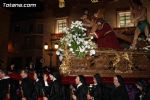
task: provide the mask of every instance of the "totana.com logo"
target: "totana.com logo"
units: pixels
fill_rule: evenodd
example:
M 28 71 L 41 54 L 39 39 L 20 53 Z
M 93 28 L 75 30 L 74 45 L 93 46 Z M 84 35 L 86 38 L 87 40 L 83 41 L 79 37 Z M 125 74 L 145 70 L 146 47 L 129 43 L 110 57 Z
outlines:
M 3 3 L 3 7 L 9 8 L 10 7 L 14 8 L 17 7 L 36 7 L 36 4 L 20 4 L 8 3 Z

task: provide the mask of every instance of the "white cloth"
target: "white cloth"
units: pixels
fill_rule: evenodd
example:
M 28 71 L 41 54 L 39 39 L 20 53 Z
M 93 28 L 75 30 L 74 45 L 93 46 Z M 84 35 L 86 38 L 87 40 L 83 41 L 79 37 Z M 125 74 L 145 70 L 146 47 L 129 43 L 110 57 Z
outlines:
M 47 81 L 44 81 L 45 85 L 45 86 L 49 86 Z
M 8 76 L 6 76 L 1 79 L 9 79 L 11 77 Z
M 36 81 L 37 82 L 40 80 L 37 78 Z
M 77 88 L 81 86 L 82 84 L 83 83 L 79 83 L 77 86 Z

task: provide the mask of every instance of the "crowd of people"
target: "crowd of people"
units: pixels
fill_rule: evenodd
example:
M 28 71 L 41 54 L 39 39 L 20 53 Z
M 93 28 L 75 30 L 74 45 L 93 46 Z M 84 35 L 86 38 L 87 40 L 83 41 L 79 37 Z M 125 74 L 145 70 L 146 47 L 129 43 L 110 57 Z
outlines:
M 6 71 L 1 69 L 0 72 L 0 100 L 130 100 L 128 90 L 124 80 L 120 75 L 117 75 L 113 77 L 113 86 L 104 83 L 100 75 L 101 74 L 97 74 L 93 75 L 93 84 L 88 84 L 86 81 L 85 77 L 82 75 L 77 75 L 75 79 L 75 84 L 68 84 L 66 87 L 63 83 L 62 85 L 61 77 L 60 73 L 57 71 L 46 71 L 42 72 L 32 71 L 32 75 L 30 75 L 28 70 L 24 69 L 20 71 L 20 74 L 21 78 L 19 79 L 14 79 L 8 76 Z M 135 84 L 136 88 L 137 86 L 137 91 L 133 100 L 149 100 L 150 98 L 150 90 L 148 82 L 143 79 L 139 79 Z

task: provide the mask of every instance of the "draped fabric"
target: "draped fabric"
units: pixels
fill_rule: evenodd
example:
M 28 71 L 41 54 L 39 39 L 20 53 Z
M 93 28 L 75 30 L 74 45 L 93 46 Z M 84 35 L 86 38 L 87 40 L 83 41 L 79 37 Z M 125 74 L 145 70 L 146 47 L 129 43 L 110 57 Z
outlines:
M 113 30 L 109 24 L 103 20 L 101 20 L 101 19 L 97 21 L 98 26 L 100 23 L 100 29 L 99 27 L 96 31 L 97 39 L 96 39 L 98 47 L 101 48 L 108 48 L 117 49 L 121 49 L 120 45 L 119 44 L 116 36 Z

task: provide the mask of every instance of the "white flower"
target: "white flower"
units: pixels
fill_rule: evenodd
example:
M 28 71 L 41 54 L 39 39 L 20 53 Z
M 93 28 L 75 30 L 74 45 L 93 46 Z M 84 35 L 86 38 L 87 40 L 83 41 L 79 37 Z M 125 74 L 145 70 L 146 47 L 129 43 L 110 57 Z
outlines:
M 59 56 L 59 60 L 62 61 L 63 60 L 63 56 Z
M 84 33 L 83 36 L 86 36 L 86 33 Z
M 68 43 L 68 46 L 71 46 L 71 43 Z
M 70 49 L 71 53 L 73 50 L 71 47 Z
M 76 35 L 73 35 L 73 38 L 76 38 Z
M 87 47 L 89 50 L 91 48 L 89 44 Z
M 69 33 L 69 29 L 66 27 L 65 26 L 62 30 L 62 32 L 67 33 Z
M 150 41 L 150 37 L 146 39 L 149 43 Z
M 91 36 L 91 38 L 90 36 L 91 40 L 95 37 Z
M 61 48 L 57 49 L 62 52 L 65 51 Z
M 56 52 L 56 55 L 60 55 L 60 51 L 58 49 Z
M 80 52 L 84 52 L 85 50 L 85 48 L 83 48 L 79 47 Z
M 64 43 L 66 43 L 67 47 L 72 54 L 78 56 L 80 56 L 81 53 L 85 53 L 85 55 L 89 53 L 91 55 L 95 54 L 95 50 L 94 50 L 96 47 L 95 43 L 92 42 L 93 37 L 91 37 L 89 38 L 85 32 L 86 29 L 83 27 L 83 23 L 80 21 L 76 21 L 71 23 L 71 27 L 69 28 L 65 27 L 63 30 L 65 34 L 63 38 L 61 38 L 60 43 L 61 45 L 60 46 L 61 50 L 60 48 L 56 53 L 58 54 L 56 55 L 63 56 L 64 48 Z M 74 50 L 73 46 L 74 46 L 75 43 L 75 47 L 78 48 Z
M 84 44 L 87 45 L 88 45 L 88 41 L 85 41 Z
M 76 42 L 79 46 L 80 42 L 80 41 L 76 41 Z
M 90 56 L 95 55 L 96 51 L 95 53 L 95 50 L 90 50 Z

